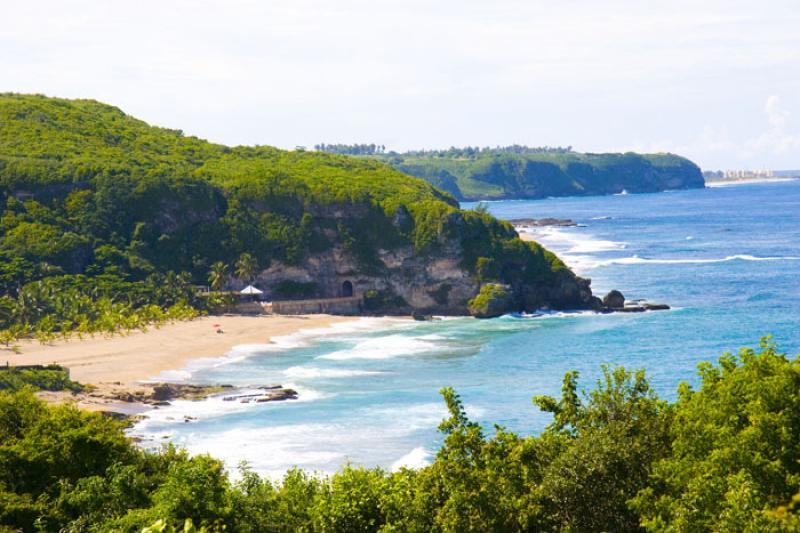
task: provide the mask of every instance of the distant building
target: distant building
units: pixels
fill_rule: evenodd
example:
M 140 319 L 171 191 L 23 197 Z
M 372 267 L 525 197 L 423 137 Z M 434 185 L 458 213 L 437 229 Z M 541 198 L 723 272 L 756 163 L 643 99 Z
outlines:
M 775 176 L 774 170 L 765 170 L 728 170 L 724 171 L 724 179 L 760 178 L 771 178 Z

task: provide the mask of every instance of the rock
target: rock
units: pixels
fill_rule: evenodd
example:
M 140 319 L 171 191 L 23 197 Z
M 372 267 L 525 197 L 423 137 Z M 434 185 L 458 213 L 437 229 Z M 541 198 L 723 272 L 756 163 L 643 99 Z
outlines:
M 127 421 L 131 418 L 130 415 L 113 411 L 108 411 L 103 410 L 99 411 L 101 415 L 118 421 L 123 421 L 121 422 Z
M 428 314 L 426 314 L 416 309 L 412 312 L 412 318 L 417 321 L 431 321 L 433 320 L 433 316 Z
M 277 385 L 278 386 L 266 386 L 257 388 L 265 392 L 242 394 L 227 396 L 223 397 L 223 401 L 238 401 L 241 403 L 261 403 L 273 401 L 280 401 L 297 399 L 298 395 L 297 391 Z
M 663 310 L 669 310 L 670 306 L 666 304 L 644 303 L 643 306 L 646 310 L 650 311 Z
M 223 401 L 233 401 L 238 400 L 243 403 L 245 403 L 250 399 L 262 396 L 262 393 L 257 393 L 253 394 L 246 394 L 227 396 L 223 397 Z
M 477 295 L 468 304 L 470 313 L 477 318 L 490 318 L 497 317 L 510 312 L 513 310 L 513 293 L 510 286 L 497 283 L 489 283 L 483 285 Z
M 260 403 L 272 401 L 276 401 L 293 400 L 298 398 L 298 394 L 295 390 L 291 389 L 281 389 L 281 390 L 272 392 L 267 395 L 255 399 L 255 402 Z
M 610 309 L 618 310 L 624 308 L 625 304 L 625 300 L 624 296 L 620 291 L 616 290 L 611 290 L 602 300 L 604 306 Z
M 151 398 L 156 401 L 165 401 L 175 397 L 176 393 L 176 389 L 172 386 L 168 384 L 158 384 L 153 387 L 153 391 L 151 395 Z

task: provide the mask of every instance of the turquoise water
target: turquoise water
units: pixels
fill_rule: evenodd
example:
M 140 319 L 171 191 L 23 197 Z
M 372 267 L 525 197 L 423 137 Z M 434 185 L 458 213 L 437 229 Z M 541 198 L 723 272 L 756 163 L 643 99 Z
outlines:
M 224 382 L 238 385 L 280 383 L 298 388 L 299 401 L 274 404 L 240 404 L 215 398 L 202 402 L 179 402 L 155 412 L 132 430 L 149 446 L 170 440 L 196 452 L 209 452 L 234 466 L 244 459 L 259 472 L 277 476 L 293 465 L 329 472 L 348 461 L 369 466 L 421 465 L 428 461 L 442 440 L 435 429 L 445 412 L 437 390 L 450 384 L 462 395 L 470 415 L 490 428 L 494 422 L 526 435 L 540 431 L 550 420 L 530 403 L 534 394 L 558 394 L 564 372 L 578 369 L 583 386 L 591 387 L 603 363 L 646 369 L 658 393 L 671 399 L 680 380 L 696 383 L 695 364 L 746 345 L 753 347 L 761 336 L 771 334 L 785 352 L 800 353 L 800 180 L 655 194 L 494 202 L 488 204 L 491 212 L 502 218 L 541 217 L 573 218 L 584 227 L 543 228 L 536 237 L 581 274 L 592 278 L 597 294 L 617 287 L 630 299 L 644 298 L 673 305 L 674 310 L 639 314 L 559 313 L 532 318 L 505 317 L 484 321 L 462 318 L 420 323 L 394 319 L 370 319 L 278 339 L 277 344 L 240 347 L 220 359 L 203 361 L 175 377 L 203 382 Z

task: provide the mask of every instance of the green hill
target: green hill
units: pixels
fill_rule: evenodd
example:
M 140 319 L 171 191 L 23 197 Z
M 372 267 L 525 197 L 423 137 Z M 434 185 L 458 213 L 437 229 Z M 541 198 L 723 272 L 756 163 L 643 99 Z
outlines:
M 252 280 L 274 298 L 302 296 L 327 297 L 341 295 L 348 283 L 374 312 L 407 312 L 412 309 L 448 313 L 466 313 L 467 303 L 486 282 L 506 284 L 513 289 L 513 307 L 587 307 L 595 305 L 586 281 L 574 276 L 557 258 L 536 244 L 523 243 L 511 227 L 482 212 L 460 210 L 455 199 L 419 179 L 410 177 L 378 161 L 317 152 L 285 151 L 270 147 L 226 147 L 184 135 L 181 131 L 152 127 L 114 107 L 88 100 L 68 100 L 27 95 L 0 94 L 0 265 L 0 328 L 22 327 L 54 315 L 65 322 L 49 326 L 56 331 L 97 319 L 92 313 L 66 313 L 74 304 L 54 302 L 55 295 L 68 292 L 88 303 L 103 298 L 135 309 L 153 301 L 164 307 L 192 300 L 188 283 L 206 283 L 211 272 L 221 284 L 235 289 Z M 249 275 L 234 267 L 247 263 Z
M 527 198 L 532 199 L 559 196 L 618 194 L 624 191 L 634 193 L 704 187 L 704 180 L 699 167 L 687 159 L 673 154 L 601 154 L 579 153 L 566 149 L 542 151 L 538 150 L 525 151 L 525 147 L 510 147 L 506 149 L 454 149 L 442 151 L 378 154 L 373 157 L 388 163 L 400 171 L 421 178 L 450 193 L 459 200 L 473 200 Z

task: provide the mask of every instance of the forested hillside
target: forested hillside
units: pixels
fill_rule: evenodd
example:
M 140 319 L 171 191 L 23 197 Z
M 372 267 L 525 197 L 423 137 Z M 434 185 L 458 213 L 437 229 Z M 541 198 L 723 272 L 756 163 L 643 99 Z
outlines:
M 617 194 L 624 191 L 633 193 L 704 187 L 704 180 L 699 167 L 687 159 L 673 154 L 638 154 L 634 153 L 614 154 L 595 154 L 574 152 L 571 147 L 531 147 L 514 145 L 505 147 L 487 148 L 472 147 L 398 153 L 386 152 L 382 146 L 368 145 L 354 145 L 350 151 L 347 145 L 322 145 L 316 147 L 321 150 L 366 155 L 388 163 L 398 170 L 424 179 L 460 200 L 506 199 L 517 198 L 542 198 L 556 196 Z
M 758 352 L 749 349 L 700 365 L 701 387 L 679 386 L 677 400 L 671 403 L 657 397 L 643 373 L 609 368 L 591 392 L 580 393 L 577 372 L 565 375 L 561 398 L 536 396 L 533 403 L 553 415 L 553 423 L 538 436 L 518 435 L 498 426 L 491 435 L 467 416 L 459 396 L 451 389 L 442 390 L 450 414 L 439 426 L 444 438 L 433 463 L 421 469 L 402 468 L 394 472 L 347 466 L 329 478 L 291 469 L 280 482 L 265 479 L 246 469 L 232 482 L 219 460 L 203 455 L 192 457 L 171 447 L 159 453 L 144 452 L 126 438 L 118 422 L 68 406 L 46 406 L 28 390 L 0 395 L 0 531 L 102 531 L 137 532 L 154 523 L 153 531 L 172 531 L 189 519 L 211 531 L 250 532 L 383 532 L 648 531 L 791 532 L 800 528 L 800 359 L 787 357 L 765 342 Z
M 192 299 L 191 282 L 233 288 L 254 280 L 275 297 L 338 296 L 344 282 L 366 297 L 372 311 L 407 312 L 413 309 L 466 314 L 468 302 L 485 282 L 502 283 L 514 290 L 513 306 L 526 309 L 540 305 L 579 307 L 595 306 L 586 282 L 572 275 L 559 260 L 536 244 L 523 243 L 511 227 L 482 212 L 459 210 L 456 200 L 420 179 L 410 177 L 378 161 L 317 152 L 285 151 L 269 147 L 226 147 L 184 135 L 181 131 L 152 127 L 114 107 L 90 100 L 69 100 L 28 95 L 0 94 L 0 330 L 24 332 L 41 323 L 45 331 L 58 332 L 128 317 L 180 316 L 201 304 Z

